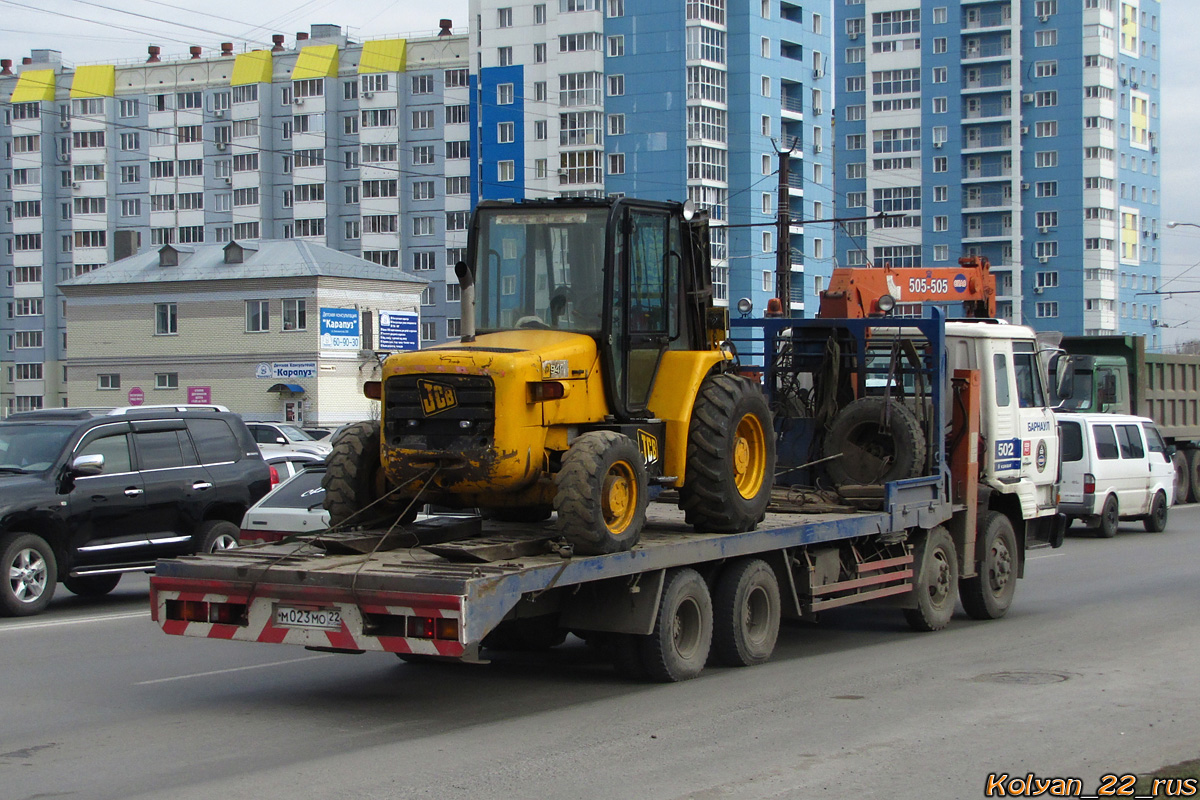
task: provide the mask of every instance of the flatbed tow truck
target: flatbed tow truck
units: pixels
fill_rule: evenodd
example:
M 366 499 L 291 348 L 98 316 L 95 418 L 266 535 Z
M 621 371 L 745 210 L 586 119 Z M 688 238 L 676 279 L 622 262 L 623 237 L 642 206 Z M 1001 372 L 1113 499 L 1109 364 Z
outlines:
M 336 530 L 277 543 L 161 561 L 151 582 L 152 615 L 166 634 L 308 647 L 336 653 L 392 652 L 405 661 L 454 660 L 486 663 L 488 648 L 536 649 L 556 645 L 569 631 L 601 645 L 622 675 L 670 682 L 696 677 L 708 662 L 747 667 L 770 658 L 782 618 L 814 619 L 824 610 L 873 600 L 901 607 L 912 628 L 928 631 L 946 626 L 960 597 L 970 617 L 999 619 L 1011 605 L 1027 548 L 1039 540 L 1061 546 L 1064 526 L 1055 509 L 1058 450 L 1035 334 L 1027 328 L 984 321 L 946 322 L 936 311 L 932 319 L 732 320 L 729 337 L 743 353 L 762 353 L 756 372 L 771 405 L 780 452 L 771 504 L 753 531 L 708 533 L 685 524 L 683 512 L 663 502 L 650 502 L 640 540 L 629 551 L 579 556 L 551 522 L 519 523 L 449 517 L 377 530 Z

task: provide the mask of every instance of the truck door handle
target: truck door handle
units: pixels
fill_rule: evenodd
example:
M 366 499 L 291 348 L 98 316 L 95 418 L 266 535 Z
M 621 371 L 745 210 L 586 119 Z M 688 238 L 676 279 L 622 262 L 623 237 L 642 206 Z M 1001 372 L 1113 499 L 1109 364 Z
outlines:
M 128 497 L 136 497 L 144 494 L 144 489 L 130 487 L 124 490 L 124 494 Z
M 204 481 L 199 481 L 194 483 L 192 487 L 195 490 L 206 490 L 212 487 L 212 483 Z

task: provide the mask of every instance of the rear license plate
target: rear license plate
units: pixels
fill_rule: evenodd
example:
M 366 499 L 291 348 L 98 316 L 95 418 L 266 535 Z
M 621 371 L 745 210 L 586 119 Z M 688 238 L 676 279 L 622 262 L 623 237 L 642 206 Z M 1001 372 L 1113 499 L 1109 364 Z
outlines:
M 276 606 L 274 623 L 277 627 L 328 630 L 339 631 L 342 626 L 341 614 L 339 609 L 307 609 L 284 606 Z

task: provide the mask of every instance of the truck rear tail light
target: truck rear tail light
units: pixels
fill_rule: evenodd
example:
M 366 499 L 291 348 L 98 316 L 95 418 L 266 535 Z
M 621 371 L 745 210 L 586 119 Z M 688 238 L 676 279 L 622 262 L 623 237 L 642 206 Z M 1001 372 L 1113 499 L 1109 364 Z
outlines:
M 459 620 L 454 618 L 414 617 L 407 618 L 407 637 L 412 638 L 433 639 L 457 641 L 459 634 Z
M 168 620 L 176 620 L 188 622 L 213 623 L 247 626 L 247 605 L 239 603 L 211 603 L 199 601 L 167 600 L 166 605 L 166 616 Z
M 280 483 L 280 477 L 277 468 L 273 465 L 269 466 L 270 480 L 270 484 L 273 489 L 276 486 Z
M 1095 493 L 1095 478 L 1093 474 L 1089 473 L 1085 473 L 1083 480 L 1083 484 L 1084 494 L 1090 495 Z
M 436 639 L 457 641 L 459 637 L 459 623 L 458 619 L 450 618 L 437 619 L 436 630 Z

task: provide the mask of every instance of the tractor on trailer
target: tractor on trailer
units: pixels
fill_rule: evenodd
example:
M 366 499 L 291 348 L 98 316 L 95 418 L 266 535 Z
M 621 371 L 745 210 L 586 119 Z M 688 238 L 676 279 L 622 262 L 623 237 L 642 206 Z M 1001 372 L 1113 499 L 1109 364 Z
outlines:
M 896 320 L 890 318 L 733 320 L 711 304 L 706 221 L 679 204 L 575 199 L 550 202 L 480 204 L 473 220 L 468 260 L 459 271 L 466 299 L 477 293 L 475 325 L 458 343 L 388 357 L 380 384 L 365 390 L 381 399 L 382 421 L 343 433 L 329 462 L 325 489 L 335 528 L 316 536 L 159 563 L 152 584 L 152 611 L 165 633 L 295 645 L 335 652 L 391 651 L 404 659 L 484 660 L 488 648 L 553 646 L 569 631 L 598 642 L 623 673 L 665 681 L 695 677 L 707 662 L 749 666 L 770 657 L 782 618 L 812 618 L 826 609 L 872 600 L 899 605 L 914 628 L 934 631 L 948 623 L 958 597 L 975 619 L 999 618 L 1011 605 L 1027 547 L 1039 540 L 1061 545 L 1064 521 L 1056 513 L 1058 448 L 1041 356 L 1031 329 L 982 321 Z M 418 503 L 483 507 L 483 518 L 404 521 Z M 757 364 L 742 363 L 737 353 L 758 353 Z

